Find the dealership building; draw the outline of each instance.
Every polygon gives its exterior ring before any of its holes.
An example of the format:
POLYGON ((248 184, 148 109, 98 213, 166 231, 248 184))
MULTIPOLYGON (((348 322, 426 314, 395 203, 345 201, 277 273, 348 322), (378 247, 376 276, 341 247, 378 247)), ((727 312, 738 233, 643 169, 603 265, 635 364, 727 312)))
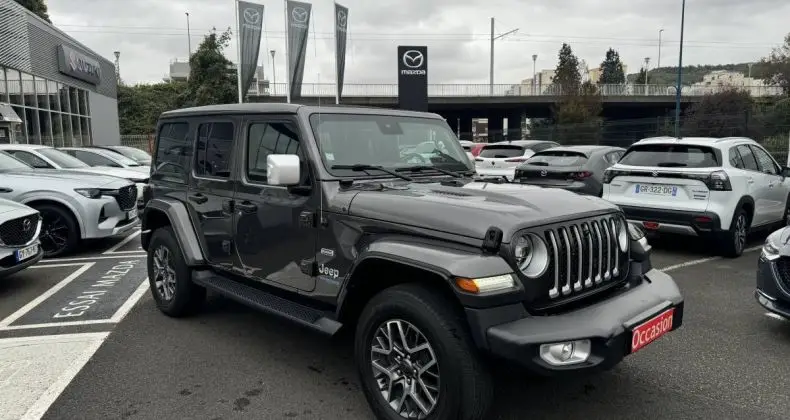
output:
POLYGON ((119 144, 120 140, 117 99, 117 82, 114 64, 11 0, 0 0, 0 143, 12 142, 63 146, 97 144, 119 144))

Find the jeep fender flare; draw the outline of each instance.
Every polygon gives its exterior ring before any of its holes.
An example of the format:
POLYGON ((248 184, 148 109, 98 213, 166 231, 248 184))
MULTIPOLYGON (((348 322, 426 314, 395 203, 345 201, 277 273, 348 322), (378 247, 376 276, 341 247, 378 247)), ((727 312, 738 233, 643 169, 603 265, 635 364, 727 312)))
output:
POLYGON ((356 271, 364 262, 372 260, 381 260, 404 265, 413 268, 426 271, 439 276, 459 300, 460 304, 465 307, 482 307, 499 305, 523 299, 524 290, 520 282, 516 280, 516 287, 513 291, 492 296, 477 296, 461 291, 454 283, 455 277, 480 278, 513 273, 513 268, 499 255, 476 253, 448 247, 432 241, 422 241, 411 238, 382 238, 366 245, 360 252, 344 279, 338 299, 337 315, 340 316, 344 313, 355 288, 369 281, 375 282, 377 279, 368 279, 355 276, 356 271))
POLYGON ((151 220, 155 214, 162 214, 167 218, 182 252, 187 265, 192 266, 202 265, 206 263, 204 256, 199 244, 199 240, 191 221, 188 210, 184 204, 178 200, 167 198, 157 198, 151 200, 147 203, 143 213, 141 226, 142 228, 141 240, 143 248, 147 251, 149 242, 154 229, 159 226, 152 226, 151 220))

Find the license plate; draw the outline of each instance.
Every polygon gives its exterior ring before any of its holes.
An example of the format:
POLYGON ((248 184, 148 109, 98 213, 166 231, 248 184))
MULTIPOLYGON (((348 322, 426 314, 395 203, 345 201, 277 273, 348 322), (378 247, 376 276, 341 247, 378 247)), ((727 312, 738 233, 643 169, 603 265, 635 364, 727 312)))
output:
POLYGON ((677 186, 656 184, 636 184, 634 190, 634 194, 643 194, 663 196, 673 196, 673 197, 677 195, 678 188, 677 186))
POLYGON ((647 321, 637 326, 632 330, 631 345, 631 354, 643 348, 662 336, 671 331, 673 324, 675 308, 667 310, 647 321))
POLYGON ((134 219, 138 217, 138 211, 135 207, 135 209, 129 210, 127 213, 127 219, 130 220, 134 219))
POLYGON ((16 261, 19 262, 25 260, 34 256, 38 254, 39 250, 39 246, 36 244, 17 250, 16 251, 16 261))

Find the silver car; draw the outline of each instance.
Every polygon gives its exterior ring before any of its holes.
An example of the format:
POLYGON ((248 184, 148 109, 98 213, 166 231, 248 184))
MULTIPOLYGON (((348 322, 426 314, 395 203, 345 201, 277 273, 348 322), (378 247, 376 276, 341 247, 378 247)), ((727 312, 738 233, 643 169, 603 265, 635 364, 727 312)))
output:
POLYGON ((20 160, 37 169, 64 169, 93 174, 114 176, 129 180, 137 184, 138 195, 137 199, 138 209, 142 204, 142 191, 148 182, 149 174, 129 169, 106 166, 91 166, 74 157, 60 150, 47 146, 31 144, 0 144, 0 151, 5 151, 20 160))
POLYGON ((81 147, 61 147, 56 150, 61 150, 93 167, 101 166, 127 169, 139 172, 146 175, 150 174, 150 165, 144 165, 117 152, 105 149, 81 147))
POLYGON ((39 211, 43 220, 40 236, 41 245, 45 257, 54 257, 74 251, 82 240, 103 238, 118 235, 130 230, 138 224, 138 210, 136 205, 137 189, 136 185, 130 181, 117 177, 66 170, 48 169, 36 169, 7 153, 0 151, 0 197, 25 204, 39 211))
POLYGON ((42 219, 38 211, 26 205, 5 199, 0 199, 0 279, 9 276, 39 262, 43 256, 43 251, 40 245, 39 236, 42 225, 42 219))

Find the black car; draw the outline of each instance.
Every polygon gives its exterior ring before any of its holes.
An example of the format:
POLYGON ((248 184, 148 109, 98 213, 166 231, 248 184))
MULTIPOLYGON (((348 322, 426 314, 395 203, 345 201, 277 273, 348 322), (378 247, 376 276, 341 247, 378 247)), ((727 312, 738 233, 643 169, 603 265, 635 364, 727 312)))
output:
POLYGON ((770 312, 790 320, 790 227, 784 227, 774 232, 767 237, 758 261, 755 296, 758 303, 770 312))
POLYGON ((651 267, 649 246, 639 228, 628 224, 619 208, 597 197, 480 179, 446 121, 436 114, 395 110, 260 103, 209 106, 164 112, 159 119, 150 183, 146 190, 141 239, 147 254, 151 291, 159 310, 174 318, 195 312, 211 290, 314 331, 334 336, 342 327, 355 332, 354 357, 365 396, 377 418, 485 419, 492 400, 492 382, 487 366, 488 359, 506 360, 541 374, 579 374, 608 368, 682 324, 684 301, 672 277, 651 267), (428 140, 435 143, 435 154, 401 153, 428 140))
POLYGON ((534 154, 516 168, 514 181, 518 183, 536 185, 544 187, 562 188, 582 194, 601 196, 603 189, 603 175, 605 170, 614 164, 623 156, 625 149, 620 147, 592 145, 582 145, 578 146, 568 146, 554 147, 534 154))

